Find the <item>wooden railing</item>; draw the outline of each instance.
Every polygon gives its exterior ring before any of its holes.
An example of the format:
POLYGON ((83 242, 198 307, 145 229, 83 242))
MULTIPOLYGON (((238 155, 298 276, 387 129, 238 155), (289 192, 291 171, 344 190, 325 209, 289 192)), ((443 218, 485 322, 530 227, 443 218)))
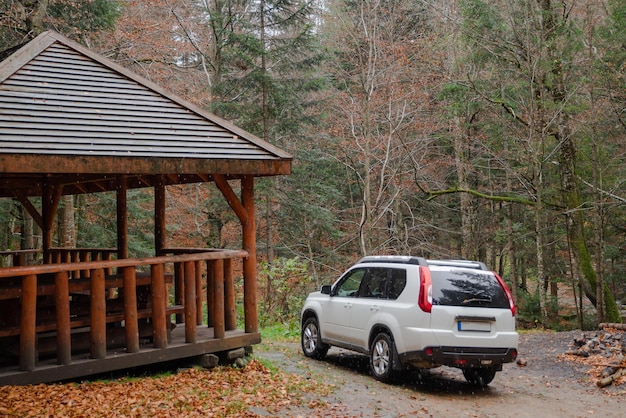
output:
MULTIPOLYGON (((29 262, 29 258, 36 259, 43 251, 36 249, 27 249, 25 250, 12 250, 0 251, 0 267, 11 266, 23 266, 28 264, 32 264, 32 262, 29 262)), ((37 260, 40 262, 42 260, 37 260)))
POLYGON ((71 262, 4 268, 0 269, 0 307, 7 301, 19 302, 19 312, 12 316, 19 319, 18 324, 0 323, 0 337, 19 335, 19 368, 24 371, 34 370, 37 359, 37 333, 53 330, 56 334, 56 356, 59 364, 70 364, 72 355, 71 329, 81 327, 89 327, 91 357, 97 359, 105 358, 107 351, 107 323, 115 322, 124 325, 126 352, 139 352, 139 319, 149 318, 152 329, 153 347, 167 348, 170 316, 176 314, 176 321, 185 323, 185 341, 192 344, 197 341, 197 326, 202 324, 202 274, 205 267, 207 275, 206 299, 209 308, 207 321, 214 331, 214 338, 224 338, 226 330, 235 329, 235 292, 233 278, 233 259, 246 257, 248 252, 240 250, 171 249, 164 255, 149 258, 71 262), (173 283, 175 298, 173 306, 168 303, 168 284, 173 283), (49 298, 53 302, 46 307, 41 302, 49 298), (108 289, 116 289, 113 300, 108 289))

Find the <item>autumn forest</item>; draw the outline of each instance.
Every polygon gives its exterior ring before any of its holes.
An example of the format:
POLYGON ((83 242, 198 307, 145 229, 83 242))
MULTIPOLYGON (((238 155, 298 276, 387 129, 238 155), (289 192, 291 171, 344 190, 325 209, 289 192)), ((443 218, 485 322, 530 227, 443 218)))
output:
MULTIPOLYGON (((24 43, 51 28, 294 155, 293 174, 260 182, 257 188, 259 279, 263 312, 280 312, 284 321, 298 317, 299 301, 308 291, 330 282, 362 254, 405 254, 435 258, 480 259, 499 272, 512 289, 523 323, 558 326, 562 305, 572 305, 574 324, 583 328, 603 322, 621 322, 620 306, 626 294, 626 2, 620 0, 193 0, 4 0, 0 5, 0 52, 24 43)), ((183 217, 169 220, 168 240, 219 248, 241 248, 236 221, 220 195, 210 185, 168 187, 168 204, 186 208, 183 217)), ((59 221, 58 244, 105 247, 115 245, 115 197, 106 193, 66 199, 59 221)), ((37 248, 36 232, 26 240, 27 218, 15 201, 0 201, 0 249, 37 248)), ((150 254, 152 239, 149 191, 137 190, 129 198, 133 255, 150 254)))

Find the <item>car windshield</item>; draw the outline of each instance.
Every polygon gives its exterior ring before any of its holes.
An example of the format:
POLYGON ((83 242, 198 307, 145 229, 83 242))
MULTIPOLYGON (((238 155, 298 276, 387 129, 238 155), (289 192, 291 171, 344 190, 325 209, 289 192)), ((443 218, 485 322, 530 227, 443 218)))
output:
POLYGON ((431 271, 432 283, 433 305, 482 307, 493 308, 508 308, 509 305, 507 297, 503 289, 494 275, 481 273, 465 270, 453 270, 451 271, 431 271))

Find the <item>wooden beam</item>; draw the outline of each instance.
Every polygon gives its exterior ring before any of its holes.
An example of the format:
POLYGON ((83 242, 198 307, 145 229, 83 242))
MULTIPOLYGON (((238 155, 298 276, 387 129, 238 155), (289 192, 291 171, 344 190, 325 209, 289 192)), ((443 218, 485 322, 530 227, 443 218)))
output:
POLYGON ((239 200, 227 181, 225 177, 221 174, 213 174, 213 176, 215 183, 218 188, 222 193, 227 201, 229 205, 233 210, 237 216, 241 224, 244 224, 248 222, 248 217, 249 215, 244 206, 239 200))
POLYGON ((13 190, 16 199, 18 200, 31 216, 38 226, 43 230, 43 220, 42 216, 39 212, 30 201, 27 196, 23 195, 19 190, 13 190))

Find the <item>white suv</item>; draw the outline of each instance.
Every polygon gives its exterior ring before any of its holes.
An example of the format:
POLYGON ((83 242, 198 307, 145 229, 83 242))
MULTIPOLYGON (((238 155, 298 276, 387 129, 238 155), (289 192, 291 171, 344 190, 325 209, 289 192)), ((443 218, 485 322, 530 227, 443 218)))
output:
POLYGON ((515 361, 517 355, 518 335, 515 329, 515 307, 510 291, 498 275, 488 270, 484 263, 460 260, 427 260, 420 257, 398 256, 371 256, 363 258, 348 270, 332 285, 324 285, 319 292, 312 293, 306 298, 301 317, 301 343, 303 352, 309 358, 322 359, 333 345, 369 355, 371 373, 378 380, 389 381, 395 373, 411 367, 430 368, 443 365, 462 369, 465 378, 471 385, 488 386, 504 363, 515 361))

